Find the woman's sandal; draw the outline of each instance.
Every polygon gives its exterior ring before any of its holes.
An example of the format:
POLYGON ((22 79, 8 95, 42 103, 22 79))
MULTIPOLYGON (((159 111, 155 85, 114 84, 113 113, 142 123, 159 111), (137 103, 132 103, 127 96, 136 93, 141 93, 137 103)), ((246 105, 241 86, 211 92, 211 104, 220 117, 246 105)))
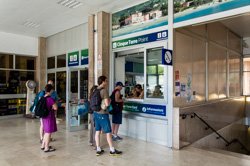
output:
MULTIPOLYGON (((44 147, 42 148, 40 149, 43 150, 46 148, 44 147)), ((53 148, 51 147, 53 146, 49 146, 49 149, 53 148)))
POLYGON ((57 149, 55 149, 51 147, 52 148, 48 148, 50 149, 44 151, 46 154, 48 152, 52 152, 56 150, 57 149))

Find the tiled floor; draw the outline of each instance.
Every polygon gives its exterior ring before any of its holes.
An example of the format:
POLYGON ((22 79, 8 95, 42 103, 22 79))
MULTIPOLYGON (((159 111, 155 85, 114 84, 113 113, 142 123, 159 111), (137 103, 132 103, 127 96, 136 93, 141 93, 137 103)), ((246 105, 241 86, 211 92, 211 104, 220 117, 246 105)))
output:
POLYGON ((57 140, 51 144, 56 147, 57 151, 49 153, 45 153, 40 150, 39 137, 38 135, 39 121, 30 119, 19 118, 14 119, 0 120, 0 166, 43 166, 47 165, 56 166, 74 166, 78 165, 85 166, 100 166, 152 166, 150 165, 159 166, 235 166, 239 165, 246 166, 250 166, 250 159, 244 159, 213 152, 206 151, 190 147, 179 151, 173 150, 166 147, 130 138, 125 137, 123 141, 117 143, 116 146, 125 153, 119 157, 112 157, 108 155, 108 148, 105 140, 103 145, 106 151, 102 156, 96 157, 95 152, 92 147, 88 146, 88 131, 70 132, 65 131, 64 125, 59 125, 59 130, 53 137, 57 140))

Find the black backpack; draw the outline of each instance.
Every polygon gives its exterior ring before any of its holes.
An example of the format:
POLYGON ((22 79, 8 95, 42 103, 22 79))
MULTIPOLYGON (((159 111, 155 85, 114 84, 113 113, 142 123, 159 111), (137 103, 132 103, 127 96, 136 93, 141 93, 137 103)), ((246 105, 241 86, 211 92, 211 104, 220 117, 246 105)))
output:
POLYGON ((100 93, 101 89, 96 88, 93 92, 92 96, 91 94, 90 103, 90 108, 88 108, 92 111, 99 112, 101 109, 101 105, 102 99, 100 93))
POLYGON ((35 116, 37 116, 41 118, 44 118, 48 116, 49 114, 49 109, 47 107, 47 103, 46 105, 47 98, 50 96, 46 97, 42 96, 39 100, 35 108, 35 116))

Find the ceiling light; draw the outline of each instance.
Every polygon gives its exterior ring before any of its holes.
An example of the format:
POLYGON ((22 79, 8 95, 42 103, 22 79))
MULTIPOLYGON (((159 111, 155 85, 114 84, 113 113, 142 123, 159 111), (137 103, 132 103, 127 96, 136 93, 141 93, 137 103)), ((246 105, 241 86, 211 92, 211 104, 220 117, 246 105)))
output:
POLYGON ((40 24, 32 22, 33 21, 27 21, 23 23, 24 26, 32 28, 37 28, 41 25, 40 24))
POLYGON ((76 0, 61 0, 56 3, 65 7, 72 8, 76 8, 82 5, 83 5, 83 3, 76 0))

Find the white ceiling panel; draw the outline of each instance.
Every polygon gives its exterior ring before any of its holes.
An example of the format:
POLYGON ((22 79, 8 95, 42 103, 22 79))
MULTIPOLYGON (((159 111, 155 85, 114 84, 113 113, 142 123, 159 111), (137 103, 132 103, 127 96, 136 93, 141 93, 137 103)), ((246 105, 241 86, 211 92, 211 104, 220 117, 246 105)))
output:
POLYGON ((0 0, 0 31, 10 33, 20 34, 29 36, 38 37, 46 37, 55 34, 83 23, 86 23, 89 15, 97 13, 98 11, 102 11, 111 12, 119 10, 117 9, 122 9, 126 6, 131 6, 131 4, 138 4, 147 0, 76 0, 84 4, 74 9, 57 4, 60 0, 0 0), (39 27, 35 28, 27 27, 23 24, 28 21, 39 24, 39 27))

